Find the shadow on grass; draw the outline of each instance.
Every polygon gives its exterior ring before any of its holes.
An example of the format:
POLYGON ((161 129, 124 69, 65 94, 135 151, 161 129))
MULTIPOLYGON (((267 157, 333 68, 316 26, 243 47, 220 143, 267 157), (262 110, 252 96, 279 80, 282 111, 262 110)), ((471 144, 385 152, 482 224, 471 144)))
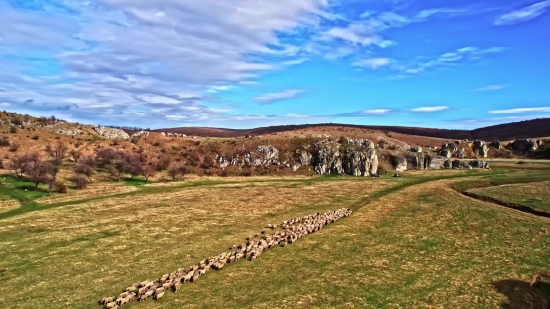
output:
POLYGON ((550 283, 546 282, 539 282, 535 287, 531 287, 527 281, 511 280, 504 280, 493 282, 493 287, 500 293, 505 295, 509 300, 501 304, 501 308, 506 309, 522 309, 526 308, 539 309, 550 309, 550 283))

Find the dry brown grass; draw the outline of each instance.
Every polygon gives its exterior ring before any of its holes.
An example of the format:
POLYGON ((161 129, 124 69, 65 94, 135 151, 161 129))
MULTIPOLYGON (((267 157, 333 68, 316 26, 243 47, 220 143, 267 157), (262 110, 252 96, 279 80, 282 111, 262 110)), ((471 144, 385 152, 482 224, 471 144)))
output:
POLYGON ((265 224, 284 220, 295 216, 342 207, 385 185, 382 181, 367 184, 361 180, 349 180, 342 187, 340 182, 323 182, 309 185, 299 181, 243 184, 237 187, 226 186, 214 186, 206 188, 189 188, 174 192, 143 195, 138 194, 127 198, 110 198, 72 206, 31 213, 0 221, 0 248, 5 254, 0 267, 8 270, 1 276, 9 283, 0 287, 2 303, 16 304, 15 308, 57 308, 65 306, 76 308, 90 308, 99 296, 113 293, 131 282, 155 277, 184 266, 190 265, 203 258, 226 250, 226 246, 242 242, 245 237, 262 229, 265 224), (18 286, 23 288, 15 290, 10 286, 18 286))
MULTIPOLYGON (((0 269, 7 269, 0 275, 4 284, 0 285, 0 301, 14 308, 96 308, 95 301, 104 296, 114 294, 134 282, 153 278, 227 250, 230 245, 243 242, 244 238, 262 229, 266 223, 275 223, 300 215, 355 205, 373 193, 386 191, 387 195, 372 201, 351 216, 289 246, 270 250, 255 262, 240 262, 208 275, 194 284, 185 284, 179 294, 168 293, 160 302, 132 303, 128 308, 396 308, 430 307, 499 308, 508 299, 494 287, 510 279, 524 281, 541 269, 550 257, 549 221, 490 204, 466 198, 449 188, 452 182, 471 179, 443 180, 410 186, 395 192, 390 189, 412 181, 452 175, 468 177, 495 176, 494 172, 436 171, 406 172, 404 179, 308 178, 297 179, 241 178, 208 179, 210 186, 202 178, 147 187, 123 196, 100 199, 80 204, 27 213, 0 221, 0 269), (189 187, 176 189, 183 184, 189 187)), ((514 302, 510 308, 525 308, 525 303, 514 302)), ((119 184, 113 184, 116 193, 119 184)))

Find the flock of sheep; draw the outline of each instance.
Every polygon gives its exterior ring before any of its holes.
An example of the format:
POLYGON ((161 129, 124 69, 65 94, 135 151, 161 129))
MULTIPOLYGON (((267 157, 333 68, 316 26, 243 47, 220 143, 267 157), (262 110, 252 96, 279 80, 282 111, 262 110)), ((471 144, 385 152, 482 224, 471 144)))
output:
POLYGON ((152 281, 147 280, 142 282, 138 282, 127 288, 117 297, 106 297, 98 302, 106 309, 115 309, 121 306, 125 305, 134 300, 143 301, 151 297, 157 300, 163 297, 166 291, 171 289, 175 292, 179 291, 183 283, 188 282, 194 282, 211 270, 218 270, 229 264, 245 259, 252 261, 256 260, 266 250, 279 245, 283 247, 311 233, 318 231, 326 225, 348 216, 352 213, 351 209, 344 208, 339 210, 296 218, 277 225, 270 224, 266 227, 273 230, 279 227, 283 229, 269 236, 265 229, 261 233, 262 237, 258 238, 260 234, 247 238, 247 242, 239 245, 234 245, 229 252, 225 252, 216 256, 200 261, 199 263, 188 268, 181 268, 174 272, 164 275, 160 278, 152 281))

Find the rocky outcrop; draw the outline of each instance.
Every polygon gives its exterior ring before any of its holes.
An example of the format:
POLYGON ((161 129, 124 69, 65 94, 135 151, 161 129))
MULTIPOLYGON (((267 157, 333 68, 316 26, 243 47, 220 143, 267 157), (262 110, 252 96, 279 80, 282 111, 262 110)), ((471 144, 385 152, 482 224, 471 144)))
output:
POLYGON ((248 152, 241 150, 234 155, 230 158, 228 158, 221 156, 217 156, 217 161, 220 167, 224 168, 230 165, 240 167, 256 167, 274 165, 280 165, 281 163, 279 160, 279 151, 274 147, 270 145, 262 145, 256 147, 253 151, 248 152))
POLYGON ((93 127, 93 129, 98 135, 108 139, 130 139, 130 136, 124 131, 120 129, 108 128, 109 127, 96 126, 98 127, 93 127))
POLYGON ((406 171, 408 168, 408 163, 405 157, 404 156, 392 155, 391 157, 391 161, 392 165, 395 170, 395 171, 400 172, 406 171))
POLYGON ((411 152, 418 153, 422 153, 422 149, 423 151, 422 147, 418 146, 414 147, 411 147, 410 150, 411 152))
POLYGON ((488 146, 495 148, 499 150, 502 150, 504 147, 500 141, 494 141, 488 146))
POLYGON ((406 154, 405 159, 407 163, 407 170, 418 170, 423 169, 423 156, 420 154, 417 155, 415 154, 411 155, 407 155, 406 154))
POLYGON ((367 177, 378 172, 378 158, 374 149, 375 145, 372 141, 364 139, 349 139, 341 144, 331 140, 318 141, 314 143, 315 152, 313 155, 312 162, 316 173, 322 175, 326 174, 339 175, 346 174, 350 175, 367 177))
POLYGON ((160 132, 161 136, 172 137, 178 138, 181 137, 185 137, 188 135, 184 134, 175 133, 167 132, 160 132))
POLYGON ((477 141, 474 141, 473 146, 474 153, 477 157, 478 156, 485 158, 488 156, 488 148, 485 142, 479 140, 475 140, 477 141))
POLYGON ((536 141, 529 139, 519 139, 514 141, 511 145, 511 146, 514 150, 521 151, 527 151, 532 152, 537 150, 539 146, 536 141))
POLYGON ((296 158, 294 159, 301 165, 310 165, 312 161, 313 156, 304 148, 300 148, 296 150, 295 154, 296 158))
POLYGON ((449 158, 444 156, 428 156, 424 158, 424 168, 427 169, 450 169, 452 166, 451 162, 449 158))
POLYGON ((83 131, 79 129, 57 129, 55 132, 55 133, 63 135, 74 136, 79 135, 83 133, 83 131))
POLYGON ((452 150, 445 148, 446 149, 441 149, 438 154, 440 156, 444 157, 451 158, 453 154, 452 150))
POLYGON ((353 139, 347 140, 342 143, 332 140, 327 139, 314 142, 314 144, 299 148, 294 151, 294 155, 290 160, 281 163, 279 151, 275 147, 268 145, 257 146, 253 151, 238 150, 233 156, 217 156, 216 161, 223 168, 230 166, 245 167, 255 167, 273 165, 282 165, 286 167, 291 168, 295 171, 304 166, 312 167, 316 173, 322 175, 326 174, 339 175, 347 174, 350 175, 367 177, 378 172, 378 158, 374 147, 374 143, 369 140, 359 139, 353 139))
POLYGON ((132 139, 136 138, 140 138, 149 136, 150 132, 146 131, 139 131, 135 133, 131 136, 132 139))

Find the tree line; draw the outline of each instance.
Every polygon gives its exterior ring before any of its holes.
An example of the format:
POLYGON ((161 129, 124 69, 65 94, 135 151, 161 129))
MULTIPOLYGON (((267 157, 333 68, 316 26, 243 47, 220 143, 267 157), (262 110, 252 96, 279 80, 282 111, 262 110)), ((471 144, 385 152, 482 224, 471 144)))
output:
POLYGON ((84 189, 91 182, 94 175, 99 172, 106 172, 117 181, 126 176, 133 180, 136 176, 143 176, 146 182, 160 171, 166 171, 168 176, 173 180, 184 176, 187 171, 185 166, 173 164, 171 157, 166 154, 160 154, 150 159, 142 145, 134 151, 125 151, 108 148, 97 149, 92 155, 84 155, 80 150, 70 150, 65 143, 60 142, 54 145, 50 144, 43 148, 48 157, 47 161, 42 159, 39 153, 33 153, 13 156, 8 163, 8 168, 12 170, 17 178, 25 178, 35 184, 35 191, 41 183, 48 186, 48 192, 56 191, 62 193, 66 193, 67 187, 63 182, 58 180, 58 176, 62 163, 69 157, 76 163, 72 169, 73 175, 67 178, 78 189, 84 189))

